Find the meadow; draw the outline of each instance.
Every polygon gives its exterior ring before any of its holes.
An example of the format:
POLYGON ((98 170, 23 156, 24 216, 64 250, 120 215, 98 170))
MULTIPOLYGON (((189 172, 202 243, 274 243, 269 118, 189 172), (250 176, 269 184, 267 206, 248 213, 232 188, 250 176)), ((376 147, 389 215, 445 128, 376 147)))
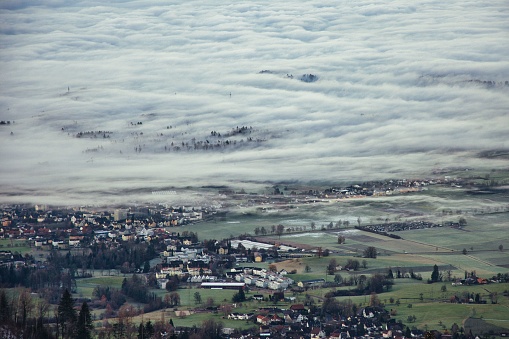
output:
POLYGON ((32 249, 27 241, 23 240, 11 239, 0 239, 0 251, 6 251, 17 252, 23 255, 32 252, 32 249))

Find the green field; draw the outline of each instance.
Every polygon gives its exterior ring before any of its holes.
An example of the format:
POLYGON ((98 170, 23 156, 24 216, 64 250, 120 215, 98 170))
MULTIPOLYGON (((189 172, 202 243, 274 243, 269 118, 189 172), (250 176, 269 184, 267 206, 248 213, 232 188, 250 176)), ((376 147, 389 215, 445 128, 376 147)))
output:
POLYGON ((9 239, 0 239, 0 251, 6 251, 17 252, 23 255, 32 252, 32 249, 27 241, 23 240, 9 239))

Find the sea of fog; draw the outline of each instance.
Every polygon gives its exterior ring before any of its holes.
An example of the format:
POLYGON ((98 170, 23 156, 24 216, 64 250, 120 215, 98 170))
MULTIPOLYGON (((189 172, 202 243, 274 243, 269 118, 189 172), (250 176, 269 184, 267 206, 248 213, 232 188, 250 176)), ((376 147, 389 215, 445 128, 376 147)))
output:
POLYGON ((160 201, 212 202, 221 198, 210 192, 196 194, 195 187, 228 185, 249 189, 280 181, 350 181, 391 177, 414 177, 444 168, 508 168, 507 160, 478 157, 480 151, 509 149, 509 7, 506 0, 482 1, 389 0, 357 1, 299 0, 278 2, 260 1, 167 1, 139 0, 129 1, 1 0, 0 7, 0 202, 26 202, 74 204, 111 202, 160 201))

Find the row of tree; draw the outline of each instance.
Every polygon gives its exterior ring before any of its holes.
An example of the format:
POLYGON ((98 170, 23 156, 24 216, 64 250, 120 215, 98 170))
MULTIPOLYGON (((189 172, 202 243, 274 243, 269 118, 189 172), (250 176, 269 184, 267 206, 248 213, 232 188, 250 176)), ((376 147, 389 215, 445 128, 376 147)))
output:
POLYGON ((57 338, 92 339, 93 324, 89 307, 86 301, 83 302, 78 313, 75 308, 75 301, 67 288, 62 294, 53 318, 48 317, 50 306, 45 300, 32 298, 30 290, 26 289, 22 289, 19 293, 13 293, 10 300, 5 290, 0 291, 0 323, 2 330, 1 337, 21 337, 31 339, 50 339, 57 338))
POLYGON ((113 248, 103 243, 96 243, 90 246, 90 250, 72 254, 68 252, 64 255, 57 251, 52 251, 48 257, 48 262, 59 268, 76 269, 114 269, 120 267, 126 262, 130 265, 137 269, 142 269, 145 262, 155 258, 158 254, 158 250, 162 245, 156 247, 155 241, 149 242, 123 242, 113 248))

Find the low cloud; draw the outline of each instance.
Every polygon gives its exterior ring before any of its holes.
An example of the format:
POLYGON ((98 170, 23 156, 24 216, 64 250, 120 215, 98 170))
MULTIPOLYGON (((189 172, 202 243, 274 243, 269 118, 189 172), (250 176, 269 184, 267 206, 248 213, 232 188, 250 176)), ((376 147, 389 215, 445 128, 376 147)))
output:
MULTIPOLYGON (((479 159, 476 154, 487 149, 509 149, 507 138, 509 95, 509 53, 504 1, 476 4, 454 1, 439 5, 428 0, 410 4, 383 1, 327 2, 313 0, 291 4, 254 2, 246 3, 216 2, 213 7, 201 2, 171 2, 163 5, 153 0, 102 3, 28 0, 0 2, 0 72, 0 120, 10 122, 0 126, 0 201, 78 203, 141 201, 152 198, 151 191, 174 187, 182 190, 188 199, 199 199, 184 188, 208 185, 265 185, 272 181, 338 181, 417 176, 442 167, 464 167, 507 168, 507 163, 499 159, 479 159), (309 83, 299 80, 304 73, 318 76, 318 81, 309 83), (249 133, 232 133, 238 128, 249 127, 249 133), (210 134, 214 131, 222 134, 221 138, 210 134)), ((183 195, 164 199, 183 199, 183 195)))

